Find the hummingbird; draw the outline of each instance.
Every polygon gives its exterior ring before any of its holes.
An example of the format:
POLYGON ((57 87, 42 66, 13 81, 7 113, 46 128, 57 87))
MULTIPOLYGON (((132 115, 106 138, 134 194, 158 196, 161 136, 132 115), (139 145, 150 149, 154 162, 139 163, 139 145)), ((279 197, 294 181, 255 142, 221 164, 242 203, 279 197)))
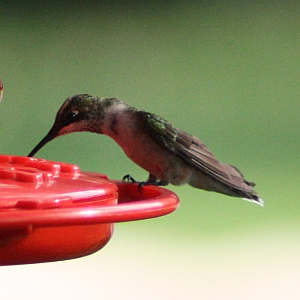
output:
POLYGON ((158 115, 135 108, 121 101, 117 98, 103 98, 86 94, 79 94, 66 99, 57 113, 53 126, 43 139, 38 143, 28 156, 33 156, 47 143, 57 137, 74 132, 92 132, 109 136, 116 141, 130 159, 149 173, 149 179, 141 184, 165 185, 172 184, 177 186, 187 184, 193 187, 216 192, 235 197, 240 197, 258 204, 263 205, 263 201, 252 188, 256 185, 246 180, 240 171, 234 166, 218 161, 213 154, 200 139, 175 127, 169 122, 158 115))
POLYGON ((3 85, 1 79, 0 80, 0 102, 1 102, 3 95, 3 85))

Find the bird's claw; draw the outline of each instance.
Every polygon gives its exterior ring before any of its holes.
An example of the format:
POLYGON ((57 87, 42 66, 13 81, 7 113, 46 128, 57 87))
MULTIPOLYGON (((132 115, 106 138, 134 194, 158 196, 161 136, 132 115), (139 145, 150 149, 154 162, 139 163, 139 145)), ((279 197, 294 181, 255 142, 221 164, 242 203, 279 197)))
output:
POLYGON ((138 189, 142 194, 142 190, 143 186, 147 183, 145 182, 139 182, 134 179, 130 174, 125 175, 122 179, 122 181, 125 181, 133 183, 138 183, 138 189))
POLYGON ((141 192, 141 191, 143 187, 148 185, 159 186, 165 186, 168 184, 163 181, 154 181, 156 182, 147 181, 145 182, 140 182, 138 186, 139 191, 141 192))
POLYGON ((125 175, 122 179, 122 181, 125 181, 134 183, 138 182, 129 174, 125 175))
POLYGON ((142 191, 143 187, 148 185, 161 186, 166 186, 167 184, 166 182, 162 181, 145 181, 139 182, 134 179, 131 175, 128 174, 123 177, 122 181, 127 181, 133 183, 137 183, 138 185, 138 189, 142 194, 142 191))

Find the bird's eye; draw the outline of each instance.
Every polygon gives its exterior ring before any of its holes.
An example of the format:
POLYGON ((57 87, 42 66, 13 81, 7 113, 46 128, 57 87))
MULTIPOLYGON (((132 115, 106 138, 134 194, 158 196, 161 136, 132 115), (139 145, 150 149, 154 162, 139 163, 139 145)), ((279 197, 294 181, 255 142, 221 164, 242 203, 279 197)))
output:
POLYGON ((71 112, 65 117, 64 124, 62 125, 66 126, 71 125, 69 124, 74 123, 78 121, 79 120, 79 116, 80 116, 78 112, 79 111, 73 111, 71 112))

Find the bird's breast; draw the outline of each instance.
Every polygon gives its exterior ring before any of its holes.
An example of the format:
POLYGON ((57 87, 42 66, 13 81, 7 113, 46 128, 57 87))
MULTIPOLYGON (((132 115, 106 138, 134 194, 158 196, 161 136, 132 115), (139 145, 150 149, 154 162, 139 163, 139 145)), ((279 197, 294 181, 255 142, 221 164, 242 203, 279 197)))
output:
POLYGON ((107 135, 114 139, 119 145, 130 159, 138 165, 152 174, 159 178, 163 178, 166 167, 168 160, 167 156, 171 154, 161 147, 154 138, 149 135, 146 130, 144 130, 134 114, 130 112, 114 114, 105 125, 103 129, 103 134, 107 135))

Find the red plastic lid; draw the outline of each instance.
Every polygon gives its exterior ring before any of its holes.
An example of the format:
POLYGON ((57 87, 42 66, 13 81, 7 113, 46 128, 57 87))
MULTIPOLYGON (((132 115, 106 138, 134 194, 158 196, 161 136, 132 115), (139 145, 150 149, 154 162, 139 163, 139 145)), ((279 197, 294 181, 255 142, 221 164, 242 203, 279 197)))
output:
POLYGON ((1 190, 0 203, 0 209, 8 208, 37 209, 59 208, 72 206, 93 201, 105 200, 113 195, 117 199, 117 189, 116 185, 108 181, 107 177, 99 178, 95 178, 81 175, 80 169, 77 165, 47 161, 43 159, 16 156, 0 155, 0 186, 1 190))

